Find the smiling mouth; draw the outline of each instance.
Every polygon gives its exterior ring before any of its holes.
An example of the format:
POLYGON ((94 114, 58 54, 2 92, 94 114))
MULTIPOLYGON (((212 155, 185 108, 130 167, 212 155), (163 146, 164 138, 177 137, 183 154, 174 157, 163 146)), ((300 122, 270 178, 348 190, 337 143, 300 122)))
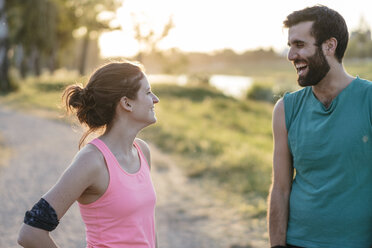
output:
POLYGON ((298 76, 303 76, 306 72, 308 68, 308 65, 305 63, 297 63, 296 62, 295 67, 297 71, 298 76))

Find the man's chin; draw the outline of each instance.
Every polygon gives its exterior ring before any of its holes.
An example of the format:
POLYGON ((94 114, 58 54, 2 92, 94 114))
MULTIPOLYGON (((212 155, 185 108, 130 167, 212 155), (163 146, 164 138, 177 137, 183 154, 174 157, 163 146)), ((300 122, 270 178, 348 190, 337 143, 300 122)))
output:
POLYGON ((313 80, 309 80, 305 78, 301 77, 300 76, 297 80, 297 81, 299 85, 299 86, 304 87, 310 86, 314 86, 318 84, 320 80, 315 81, 313 80))
POLYGON ((299 86, 304 87, 308 86, 308 84, 307 84, 305 79, 301 77, 298 77, 297 81, 299 86))

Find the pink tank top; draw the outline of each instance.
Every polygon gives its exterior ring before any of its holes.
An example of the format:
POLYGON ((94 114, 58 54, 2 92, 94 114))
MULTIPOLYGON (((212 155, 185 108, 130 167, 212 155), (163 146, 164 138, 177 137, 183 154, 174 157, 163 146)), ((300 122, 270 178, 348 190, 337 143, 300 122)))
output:
POLYGON ((155 233, 154 216, 156 197, 153 185, 151 180, 149 167, 139 146, 134 143, 140 158, 140 167, 139 171, 133 174, 127 173, 120 165, 115 157, 104 143, 99 139, 95 139, 89 143, 94 145, 101 151, 104 156, 110 177, 109 184, 105 192, 99 199, 92 203, 88 204, 79 204, 81 215, 86 227, 87 248, 98 248, 107 247, 114 248, 118 247, 123 248, 155 248, 155 233))

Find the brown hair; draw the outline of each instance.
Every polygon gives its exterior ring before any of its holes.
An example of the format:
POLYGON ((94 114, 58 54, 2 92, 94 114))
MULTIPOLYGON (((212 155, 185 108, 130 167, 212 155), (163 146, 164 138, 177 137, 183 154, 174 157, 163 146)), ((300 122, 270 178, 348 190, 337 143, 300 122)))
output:
POLYGON ((283 23, 285 27, 289 28, 301 22, 310 21, 314 21, 311 31, 312 36, 315 38, 317 44, 315 45, 319 46, 325 41, 332 37, 337 38, 337 45, 335 55, 340 64, 341 63, 348 43, 348 39, 349 35, 346 23, 343 17, 336 11, 325 6, 321 5, 314 5, 316 6, 306 8, 298 11, 295 11, 289 15, 283 23))
POLYGON ((141 86, 139 82, 144 76, 142 68, 138 65, 128 62, 114 62, 105 65, 97 69, 92 75, 84 88, 78 85, 71 85, 66 88, 63 93, 62 98, 68 114, 69 113, 76 111, 76 115, 80 123, 87 126, 88 130, 82 136, 79 143, 79 149, 80 149, 88 135, 100 129, 105 129, 110 126, 114 118, 116 107, 121 98, 125 96, 131 99, 136 99, 137 93, 141 86))

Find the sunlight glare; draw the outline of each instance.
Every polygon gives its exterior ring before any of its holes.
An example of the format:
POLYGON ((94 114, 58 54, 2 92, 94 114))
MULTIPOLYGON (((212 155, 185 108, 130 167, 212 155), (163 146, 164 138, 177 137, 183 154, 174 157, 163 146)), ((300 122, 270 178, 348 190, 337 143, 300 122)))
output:
MULTIPOLYGON (((287 41, 286 33, 283 29, 282 23, 286 16, 293 11, 317 4, 320 1, 310 0, 304 2, 292 0, 274 1, 218 0, 190 0, 186 1, 178 0, 126 0, 121 8, 117 10, 117 21, 123 30, 103 33, 99 41, 101 52, 104 57, 113 56, 134 56, 138 51, 139 47, 138 43, 134 38, 134 22, 139 22, 143 31, 152 29, 159 34, 171 16, 175 25, 166 38, 160 42, 159 46, 162 50, 175 47, 187 52, 193 51, 206 52, 211 52, 228 48, 240 53, 250 49, 265 48, 271 47, 280 52, 285 49, 287 41)), ((372 1, 355 0, 351 2, 332 0, 324 0, 323 4, 335 9, 343 15, 351 31, 357 27, 362 15, 371 28, 372 18, 372 1)))

